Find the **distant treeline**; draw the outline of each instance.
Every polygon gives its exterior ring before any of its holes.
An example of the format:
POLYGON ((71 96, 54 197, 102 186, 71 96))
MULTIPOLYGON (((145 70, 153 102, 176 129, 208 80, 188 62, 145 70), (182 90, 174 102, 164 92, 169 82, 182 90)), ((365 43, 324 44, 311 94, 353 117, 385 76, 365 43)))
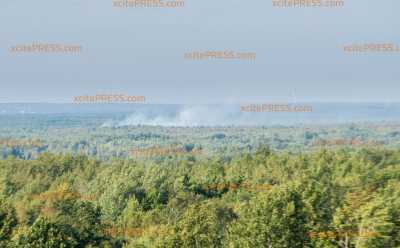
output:
POLYGON ((100 127, 98 123, 104 121, 101 116, 93 116, 55 117, 27 117, 23 123, 12 118, 6 122, 0 122, 0 158, 15 157, 25 159, 37 159, 39 155, 45 152, 56 154, 64 154, 69 153, 85 155, 103 160, 107 160, 118 157, 123 158, 159 160, 159 157, 200 155, 232 157, 241 153, 254 152, 261 147, 267 145, 274 151, 288 151, 292 152, 311 151, 325 147, 339 148, 344 146, 354 149, 361 149, 365 147, 380 147, 390 149, 400 149, 400 125, 385 123, 379 124, 347 124, 331 126, 284 126, 262 127, 163 127, 141 126, 111 127, 100 127))

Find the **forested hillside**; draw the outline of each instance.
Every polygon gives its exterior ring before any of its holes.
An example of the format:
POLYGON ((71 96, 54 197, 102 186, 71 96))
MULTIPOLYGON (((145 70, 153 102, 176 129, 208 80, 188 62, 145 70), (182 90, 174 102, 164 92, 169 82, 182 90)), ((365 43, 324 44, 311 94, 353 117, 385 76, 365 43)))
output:
POLYGON ((381 148, 320 150, 303 153, 275 152, 266 147, 252 153, 244 152, 231 157, 219 156, 170 155, 158 160, 113 159, 104 161, 81 155, 59 155, 44 153, 36 159, 28 160, 9 157, 0 161, 1 192, 0 215, 0 247, 150 247, 236 247, 262 247, 273 248, 320 247, 394 248, 400 246, 400 151, 381 148))

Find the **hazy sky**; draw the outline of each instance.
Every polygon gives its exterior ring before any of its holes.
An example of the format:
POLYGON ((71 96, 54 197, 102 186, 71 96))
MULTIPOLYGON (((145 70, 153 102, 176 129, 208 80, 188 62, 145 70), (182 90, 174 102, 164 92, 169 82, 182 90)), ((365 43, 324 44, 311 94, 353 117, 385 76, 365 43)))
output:
POLYGON ((134 8, 124 9, 114 8, 111 0, 36 0, 0 0, 0 102, 70 102, 73 96, 118 93, 129 95, 144 95, 148 103, 205 103, 283 101, 400 101, 400 53, 345 53, 342 45, 372 43, 392 43, 400 46, 400 0, 345 0, 344 8, 273 8, 270 0, 185 0, 185 8, 134 8), (80 45, 84 48, 80 54, 38 54, 26 53, 14 54, 9 52, 10 47, 20 44, 30 44, 34 42, 80 45), (184 60, 184 52, 211 50, 245 52, 257 53, 256 61, 238 60, 184 60))

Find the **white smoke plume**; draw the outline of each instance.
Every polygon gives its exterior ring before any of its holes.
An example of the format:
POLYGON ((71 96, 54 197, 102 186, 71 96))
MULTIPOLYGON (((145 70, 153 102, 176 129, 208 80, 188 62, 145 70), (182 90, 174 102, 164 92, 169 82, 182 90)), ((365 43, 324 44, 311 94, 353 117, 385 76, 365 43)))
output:
POLYGON ((105 127, 134 126, 138 125, 159 126, 182 127, 211 126, 258 126, 281 125, 314 124, 326 124, 373 121, 389 121, 400 120, 400 105, 391 106, 391 113, 381 104, 358 104, 329 103, 325 104, 313 104, 313 112, 241 112, 240 105, 177 105, 173 106, 157 105, 149 106, 145 108, 135 109, 128 116, 121 120, 112 120, 108 121, 101 126, 105 127))
POLYGON ((131 126, 138 125, 159 126, 182 127, 211 126, 252 126, 276 124, 287 124, 291 122, 297 122, 299 119, 295 117, 298 113, 274 113, 240 112, 240 105, 193 105, 189 106, 185 106, 172 113, 171 112, 153 111, 137 111, 121 121, 110 121, 103 124, 104 127, 115 126, 131 126))
POLYGON ((140 113, 135 113, 129 116, 125 119, 116 123, 112 124, 112 122, 105 123, 105 126, 125 126, 138 125, 161 126, 183 127, 186 126, 190 127, 203 126, 215 126, 238 125, 245 125, 246 123, 245 119, 240 117, 242 113, 233 107, 213 107, 202 105, 196 106, 187 106, 173 114, 163 113, 159 113, 155 115, 147 114, 142 112, 140 113))

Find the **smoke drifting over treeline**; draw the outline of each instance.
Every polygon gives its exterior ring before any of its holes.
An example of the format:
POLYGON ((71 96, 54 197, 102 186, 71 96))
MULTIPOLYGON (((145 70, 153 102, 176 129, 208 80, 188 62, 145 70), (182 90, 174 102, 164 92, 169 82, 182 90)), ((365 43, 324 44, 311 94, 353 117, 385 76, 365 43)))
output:
POLYGON ((204 126, 251 126, 274 125, 317 124, 330 124, 356 122, 367 122, 400 121, 400 103, 297 103, 292 105, 302 105, 312 106, 312 112, 241 112, 240 104, 190 105, 168 104, 63 104, 41 103, 26 103, 14 104, 8 103, 6 104, 0 104, 0 116, 56 115, 61 114, 69 116, 101 116, 105 121, 98 125, 105 127, 114 127, 140 125, 159 126, 185 126, 189 127, 204 126))
POLYGON ((180 105, 178 108, 168 111, 161 111, 154 108, 148 111, 136 111, 122 120, 111 120, 105 123, 104 126, 129 126, 138 125, 161 126, 186 126, 190 127, 205 126, 249 126, 272 125, 316 124, 325 124, 355 122, 366 121, 392 121, 399 120, 400 109, 398 104, 312 104, 313 108, 313 112, 240 112, 240 105, 198 105, 184 106, 180 105))

